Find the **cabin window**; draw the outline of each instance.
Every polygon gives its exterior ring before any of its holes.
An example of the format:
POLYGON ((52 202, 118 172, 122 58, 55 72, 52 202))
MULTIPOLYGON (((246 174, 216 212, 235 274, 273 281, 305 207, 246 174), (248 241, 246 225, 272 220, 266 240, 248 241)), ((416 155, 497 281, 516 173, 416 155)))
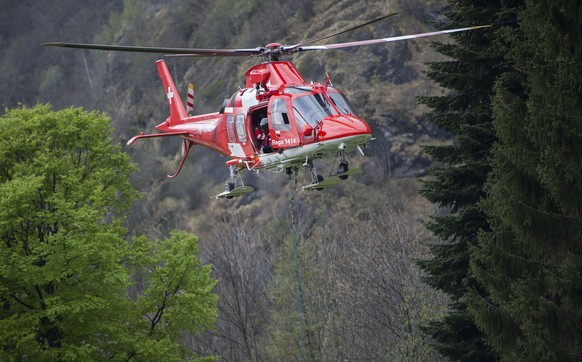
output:
POLYGON ((286 131, 291 129, 290 120, 288 115, 287 110, 285 99, 275 99, 272 104, 271 108, 272 126, 275 131, 286 131))
POLYGON ((232 143, 236 142, 236 130, 235 126, 234 117, 233 115, 227 115, 226 120, 226 126, 228 139, 230 143, 232 143))
POLYGON ((245 123, 244 125, 245 118, 244 114, 237 114, 235 120, 236 127, 236 131, 238 138, 239 142, 243 143, 247 142, 247 138, 246 134, 245 123))

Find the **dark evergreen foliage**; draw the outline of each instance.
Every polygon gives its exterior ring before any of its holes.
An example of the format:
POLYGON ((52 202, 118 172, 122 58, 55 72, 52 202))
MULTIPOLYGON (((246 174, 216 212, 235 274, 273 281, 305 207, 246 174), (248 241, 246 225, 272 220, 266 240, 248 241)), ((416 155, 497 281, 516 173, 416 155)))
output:
POLYGON ((582 356, 582 212, 582 142, 582 51, 581 33, 582 8, 578 1, 527 1, 525 9, 519 14, 519 27, 513 31, 506 30, 502 39, 509 50, 509 60, 515 62, 515 71, 502 76, 496 84, 494 102, 494 126, 500 141, 493 151, 493 170, 487 187, 489 195, 482 205, 492 224, 492 230, 482 235, 472 251, 471 271, 487 292, 487 296, 471 294, 469 300, 470 310, 494 349, 506 360, 548 360, 555 361, 580 360, 582 356))
POLYGON ((441 163, 441 167, 432 169, 430 178, 425 180, 421 193, 429 200, 448 210, 446 216, 433 216, 427 227, 445 243, 431 245, 432 258, 419 261, 419 265, 427 272, 426 283, 448 294, 453 302, 447 315, 441 320, 431 322, 425 329, 437 342, 437 347, 441 354, 453 360, 496 360, 498 356, 490 350, 466 309, 465 296, 468 290, 476 291, 477 295, 484 293, 469 271, 470 246, 476 243, 478 232, 490 229, 486 216, 479 208, 479 200, 485 196, 484 185, 491 168, 489 157, 492 146, 496 139, 492 124, 491 99, 495 79, 510 69, 511 63, 506 61, 503 55, 504 49, 496 45, 496 34, 501 24, 512 18, 514 9, 519 6, 520 1, 451 1, 451 7, 447 15, 450 23, 440 24, 441 27, 454 27, 472 24, 494 24, 492 29, 457 35, 455 44, 437 44, 436 49, 451 60, 430 64, 428 75, 442 86, 452 91, 451 95, 421 98, 421 101, 432 108, 427 117, 454 137, 454 145, 426 147, 426 151, 436 160, 441 163))

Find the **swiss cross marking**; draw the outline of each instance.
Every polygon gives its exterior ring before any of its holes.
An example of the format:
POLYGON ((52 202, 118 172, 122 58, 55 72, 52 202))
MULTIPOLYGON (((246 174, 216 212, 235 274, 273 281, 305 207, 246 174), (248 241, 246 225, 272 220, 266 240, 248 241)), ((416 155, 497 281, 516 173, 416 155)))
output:
POLYGON ((168 99, 170 104, 172 104, 172 98, 174 97, 174 93, 172 92, 171 87, 168 87, 168 91, 167 96, 168 99))

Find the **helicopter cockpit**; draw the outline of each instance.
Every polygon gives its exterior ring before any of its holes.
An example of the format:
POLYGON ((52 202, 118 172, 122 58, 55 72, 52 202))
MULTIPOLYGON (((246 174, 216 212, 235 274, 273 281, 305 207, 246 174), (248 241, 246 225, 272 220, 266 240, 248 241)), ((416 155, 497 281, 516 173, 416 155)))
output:
POLYGON ((314 142, 316 138, 316 134, 324 119, 331 117, 336 118, 340 116, 356 116, 352 106, 344 95, 335 88, 318 85, 304 85, 300 86, 288 86, 280 93, 271 97, 269 105, 271 136, 274 146, 286 148, 314 142))
POLYGON ((332 115, 337 115, 337 111, 331 106, 327 97, 322 93, 313 93, 311 88, 291 87, 286 89, 287 92, 298 96, 293 97, 292 102, 293 110, 296 122, 300 128, 304 125, 308 125, 313 128, 317 127, 320 122, 325 118, 332 115))
POLYGON ((347 98, 338 90, 328 86, 325 91, 313 93, 313 88, 309 87, 295 87, 290 87, 285 89, 286 93, 297 95, 292 101, 294 113, 297 123, 305 123, 315 127, 323 119, 329 116, 334 116, 339 114, 352 115, 357 116, 347 98))

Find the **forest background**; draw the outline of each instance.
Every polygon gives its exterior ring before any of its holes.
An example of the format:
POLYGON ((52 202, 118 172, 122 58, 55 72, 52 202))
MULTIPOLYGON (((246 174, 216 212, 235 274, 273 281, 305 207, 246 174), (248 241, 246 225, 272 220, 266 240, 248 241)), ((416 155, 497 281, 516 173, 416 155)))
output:
MULTIPOLYGON (((301 348, 287 176, 281 174, 245 174, 245 181, 259 190, 246 198, 212 201, 209 197, 220 192, 227 175, 224 158, 197 148, 177 180, 167 180, 180 160, 179 143, 163 139, 125 147, 125 141, 142 131, 149 131, 168 116, 163 91, 155 69, 158 56, 43 48, 39 44, 51 41, 212 48, 249 48, 273 42, 292 43, 326 34, 394 11, 400 14, 387 21, 338 36, 336 42, 410 34, 434 29, 435 24, 465 26, 477 23, 503 23, 506 36, 457 36, 461 51, 451 46, 451 39, 438 39, 445 44, 435 50, 428 39, 347 50, 298 55, 293 60, 307 80, 324 81, 328 71, 336 87, 343 89, 362 117, 369 122, 376 138, 366 150, 367 157, 352 156, 364 172, 329 191, 304 193, 297 198, 305 343, 308 360, 437 360, 526 356, 580 357, 578 334, 568 338, 563 345, 554 340, 577 327, 568 325, 554 332, 521 309, 529 297, 543 296, 541 310, 561 317, 580 315, 576 297, 580 289, 580 214, 578 205, 563 205, 559 190, 571 189, 571 200, 582 200, 575 174, 581 169, 575 142, 566 142, 561 131, 555 131, 553 146, 563 152, 552 159, 546 140, 533 137, 534 124, 522 139, 534 139, 521 150, 537 150, 533 159, 554 160, 567 185, 552 184, 551 168, 520 167, 535 182, 540 213, 567 220, 558 234, 543 235, 532 254, 525 241, 506 241, 505 247, 486 242, 496 233, 529 239, 528 231, 518 226, 529 223, 536 217, 511 212, 514 203, 500 207, 495 201, 481 206, 485 194, 507 201, 502 155, 520 151, 499 148, 492 163, 490 153, 497 139, 503 139, 503 124, 493 125, 493 110, 503 119, 503 106, 513 107, 523 115, 521 122, 538 111, 529 103, 532 68, 526 56, 535 52, 527 37, 512 34, 520 15, 526 27, 534 15, 555 31, 560 14, 568 14, 561 29, 565 43, 531 61, 565 58, 559 69, 572 69, 581 58, 566 24, 579 31, 580 10, 572 1, 547 6, 555 12, 539 13, 542 5, 531 5, 528 14, 523 2, 502 1, 483 6, 470 1, 294 1, 275 4, 253 1, 105 1, 98 4, 59 1, 57 5, 47 2, 0 0, 0 100, 5 108, 49 102, 57 110, 76 105, 104 112, 112 118, 113 137, 140 167, 131 182, 142 194, 127 223, 130 233, 165 238, 173 230, 186 230, 198 235, 202 262, 211 264, 219 298, 216 329, 185 339, 184 343, 200 355, 219 355, 223 360, 299 360, 301 348), (500 253, 506 257, 504 267, 512 260, 531 260, 524 269, 507 270, 493 264, 486 256, 500 253), (559 263, 540 259, 547 251, 544 240, 563 239, 554 252, 559 263), (470 166, 480 172, 451 176, 446 166, 470 166), (448 124, 445 114, 477 114, 477 122, 458 119, 448 124), (512 103, 491 103, 492 94, 515 96, 512 103), (486 278, 491 270, 505 270, 503 283, 486 278), (530 275, 546 275, 547 267, 556 278, 521 279, 525 269, 530 275), (501 336, 518 346, 538 346, 518 353, 505 344, 501 336), (447 68, 448 59, 462 59, 469 68, 447 68), (420 185, 430 166, 445 165, 420 185), (507 301, 511 309, 486 310, 507 301), (507 320, 507 314, 523 315, 523 321, 507 320), (451 224, 470 225, 471 230, 452 229, 451 224), (556 55, 562 48, 575 55, 556 55), (505 72, 505 83, 494 83, 505 72)), ((216 112, 222 101, 243 85, 243 73, 256 59, 172 59, 167 61, 179 89, 191 82, 196 86, 195 113, 216 112)), ((573 92, 572 98, 552 103, 569 104, 563 118, 579 120, 579 75, 565 87, 573 92)), ((549 30, 536 34, 549 49, 555 34, 549 30)), ((569 141, 579 139, 580 129, 569 123, 569 141)), ((517 129, 504 136, 517 137, 517 129)))

